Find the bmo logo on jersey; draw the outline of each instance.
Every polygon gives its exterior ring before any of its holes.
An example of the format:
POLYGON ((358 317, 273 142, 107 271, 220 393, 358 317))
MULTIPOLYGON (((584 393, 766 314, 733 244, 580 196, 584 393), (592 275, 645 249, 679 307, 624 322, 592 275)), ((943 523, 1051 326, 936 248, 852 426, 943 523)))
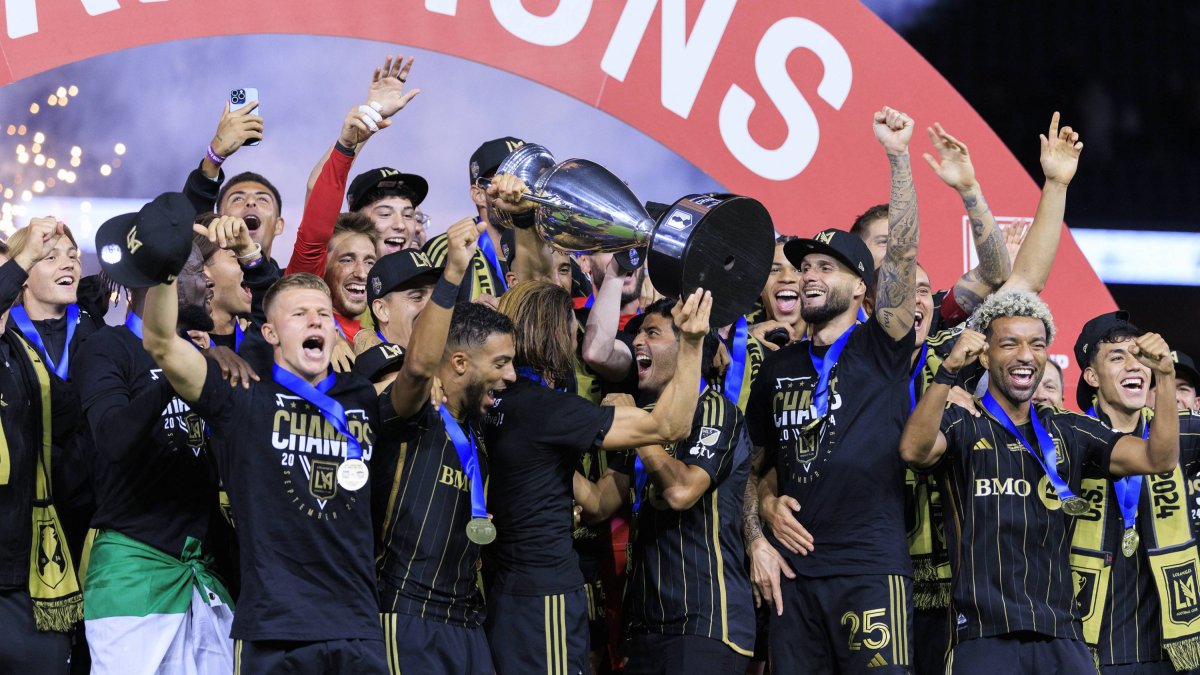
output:
POLYGON ((1026 479, 1016 478, 1007 478, 1003 479, 995 478, 975 479, 975 497, 1008 496, 1026 497, 1030 495, 1032 491, 1030 483, 1026 479))

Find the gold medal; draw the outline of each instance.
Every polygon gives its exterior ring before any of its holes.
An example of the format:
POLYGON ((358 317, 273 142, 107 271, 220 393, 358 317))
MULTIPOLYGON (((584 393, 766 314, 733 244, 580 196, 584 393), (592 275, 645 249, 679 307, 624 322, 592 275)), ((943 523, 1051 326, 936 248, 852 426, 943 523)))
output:
POLYGON ((360 459, 350 459, 345 461, 338 467, 336 475, 338 485, 344 489, 350 491, 357 491, 366 485, 369 476, 369 472, 366 464, 360 459))
POLYGON ((494 541, 497 535, 496 529, 490 519, 484 518, 472 518, 465 529, 469 540, 478 545, 487 545, 494 541))
POLYGON ((1062 509, 1068 515, 1075 517, 1083 515, 1089 512, 1090 506, 1087 501, 1077 496, 1072 496, 1062 501, 1062 509))
POLYGON ((1140 536, 1134 527, 1130 527, 1124 531, 1122 539, 1122 552, 1125 557, 1130 558, 1134 556, 1140 543, 1140 536))

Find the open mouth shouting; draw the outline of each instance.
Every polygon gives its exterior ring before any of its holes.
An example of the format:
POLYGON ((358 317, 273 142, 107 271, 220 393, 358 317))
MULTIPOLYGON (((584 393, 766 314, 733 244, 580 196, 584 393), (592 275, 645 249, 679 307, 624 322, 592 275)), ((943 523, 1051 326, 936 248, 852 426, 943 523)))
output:
POLYGON ((366 299, 366 286, 364 282, 352 281, 343 285, 347 298, 356 303, 361 302, 365 303, 366 299))
POLYGON ((261 227, 262 223, 259 216, 252 214, 243 215, 243 220, 250 231, 256 231, 261 227))
POLYGON ((653 363, 651 355, 639 346, 635 348, 635 361, 637 369, 637 375, 640 380, 645 378, 651 370, 653 363))
POLYGON ((788 289, 784 289, 776 292, 774 296, 777 314, 782 315, 790 314, 796 310, 799 303, 799 294, 794 290, 788 289))
POLYGON ((1146 383, 1145 378, 1141 375, 1131 375, 1121 379, 1120 384, 1121 388, 1129 394, 1138 395, 1144 394, 1146 390, 1146 383))
POLYGON ((803 297, 805 301, 814 304, 823 299, 827 295, 827 290, 817 285, 809 285, 804 288, 803 293, 803 297))
POLYGON ((311 334, 302 341, 302 353, 305 359, 315 361, 319 361, 323 360, 325 349, 325 336, 318 334, 311 334))
POLYGON ((1027 365, 1017 365, 1010 368, 1008 372, 1010 382, 1014 389, 1019 390, 1031 390, 1037 386, 1036 370, 1033 366, 1027 365))
POLYGON ((924 325, 925 315, 924 310, 918 307, 915 311, 914 316, 914 330, 920 331, 924 325))
POLYGON ((408 241, 406 237, 401 235, 395 235, 384 238, 383 243, 386 255, 387 254, 393 253, 404 249, 408 241))

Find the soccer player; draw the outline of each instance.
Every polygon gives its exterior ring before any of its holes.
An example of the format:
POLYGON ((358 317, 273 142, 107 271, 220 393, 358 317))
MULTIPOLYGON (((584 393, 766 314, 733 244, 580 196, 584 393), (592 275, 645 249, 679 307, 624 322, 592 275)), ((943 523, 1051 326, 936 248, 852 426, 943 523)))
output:
MULTIPOLYGON (((635 521, 630 575, 626 585, 624 617, 630 637, 625 673, 742 673, 746 668, 754 646, 755 620, 738 519, 750 466, 751 445, 743 416, 734 403, 712 387, 704 387, 688 437, 684 442, 638 448, 635 460, 615 461, 598 483, 594 501, 583 502, 585 518, 603 520, 629 501, 630 487, 635 487, 635 521)), ((634 345, 640 393, 650 406, 675 374, 680 335, 670 313, 677 301, 664 299, 651 304, 639 319, 634 345)), ((716 336, 709 338, 711 352, 716 350, 716 336)))
POLYGON ((433 267, 426 255, 419 250, 410 248, 386 255, 378 260, 368 275, 366 291, 369 311, 375 330, 373 334, 361 330, 355 343, 356 351, 354 370, 375 382, 378 390, 394 379, 403 361, 403 356, 415 329, 415 323, 429 302, 437 280, 441 277, 444 269, 433 267))
MULTIPOLYGON (((129 315, 122 326, 101 328, 81 345, 75 381, 96 448, 93 470, 97 509, 91 524, 97 533, 90 553, 85 582, 85 619, 93 673, 142 673, 228 670, 234 647, 227 634, 233 618, 231 598, 206 547, 217 499, 217 488, 203 421, 173 389, 141 342, 146 292, 139 287, 178 272, 180 299, 172 285, 171 298, 185 305, 203 305, 207 289, 197 251, 192 244, 194 214, 183 195, 166 192, 136 212, 105 221, 96 234, 96 246, 105 274, 130 290, 129 315), (179 254, 178 267, 168 270, 151 259, 167 248, 179 254)), ((173 315, 167 329, 173 334, 179 327, 173 315)), ((205 357, 188 345, 204 369, 205 357)))
POLYGON ((570 380, 574 347, 573 303, 568 292, 545 281, 519 283, 501 298, 501 310, 512 319, 516 329, 516 360, 518 379, 495 402, 487 417, 484 438, 491 475, 487 501, 499 536, 489 552, 496 569, 489 593, 486 629, 498 675, 541 673, 583 672, 588 670, 587 599, 577 557, 572 548, 572 478, 581 452, 590 448, 621 449, 676 442, 688 436, 699 390, 701 351, 712 303, 711 295, 699 289, 676 307, 672 315, 682 334, 676 375, 664 389, 652 414, 636 408, 602 408, 570 392, 557 390, 570 380))
MULTIPOLYGON (((515 379, 512 323, 507 317, 480 303, 453 304, 483 228, 466 218, 448 230, 446 266, 413 329, 411 347, 392 386, 395 418, 387 421, 391 440, 377 447, 374 495, 380 554, 377 559, 380 601, 389 665, 394 675, 401 672, 490 675, 494 669, 483 629, 484 599, 476 581, 482 547, 494 537, 484 491, 489 457, 478 443, 482 415, 515 379), (446 401, 439 409, 431 403, 430 390, 435 376, 441 384, 446 401)), ((421 252, 403 251, 384 256, 389 259, 421 252)))
MULTIPOLYGON (((771 351, 802 338, 806 334, 807 326, 801 316, 801 276, 798 269, 785 257, 784 244, 798 238, 793 236, 781 236, 776 239, 775 252, 768 278, 759 300, 763 308, 762 319, 750 327, 750 333, 765 349, 771 351)), ((884 225, 886 225, 886 213, 884 213, 884 225)))
POLYGON ((355 177, 347 190, 346 198, 349 210, 367 216, 375 225, 378 235, 377 256, 381 257, 408 248, 421 248, 416 245, 419 205, 428 194, 428 182, 421 176, 403 173, 390 167, 381 167, 363 173, 355 177))
POLYGON ((1200 373, 1197 369, 1194 360, 1187 354, 1176 350, 1172 352, 1176 364, 1177 378, 1176 398, 1178 406, 1181 411, 1189 411, 1200 413, 1200 408, 1197 404, 1197 388, 1200 384, 1200 373))
MULTIPOLYGON (((1102 673, 1121 673, 1134 666, 1141 672, 1171 673, 1200 666, 1194 647, 1200 643, 1200 627, 1181 626, 1178 618, 1190 609, 1171 583, 1155 584, 1156 578, 1171 578, 1165 567, 1177 568, 1180 563, 1200 565, 1189 523, 1185 477, 1193 475, 1200 461, 1200 425, 1193 416, 1180 416, 1179 467, 1172 472, 1107 481, 1102 478, 1084 478, 1083 493, 1103 496, 1096 509, 1100 520, 1082 520, 1076 527, 1072 551, 1080 560, 1113 561, 1102 565, 1080 565, 1076 572, 1086 584, 1078 596, 1086 603, 1082 609, 1085 640, 1098 652, 1102 673), (1173 550, 1169 562, 1163 555, 1173 550)), ((1135 356, 1134 342, 1145 333, 1129 322, 1127 312, 1105 313, 1086 322, 1074 346, 1075 358, 1083 369, 1076 397, 1081 409, 1111 429, 1145 439, 1150 431, 1152 411, 1146 407, 1153 372, 1135 356)))
POLYGON ((1032 398, 1033 403, 1038 406, 1046 405, 1051 407, 1064 408, 1065 383, 1062 368, 1053 359, 1047 359, 1047 368, 1037 387, 1032 398))
MULTIPOLYGON (((860 237, 840 230, 825 230, 812 239, 787 242, 784 253, 802 274, 802 314, 811 331, 811 340, 781 348, 768 356, 753 386, 746 418, 764 476, 758 485, 760 511, 772 531, 770 541, 752 531, 753 580, 775 609, 769 630, 772 671, 790 673, 851 671, 910 672, 911 584, 904 517, 904 467, 893 454, 910 404, 908 390, 914 341, 916 262, 919 231, 908 149, 913 120, 898 111, 885 107, 874 115, 874 132, 886 151, 892 171, 889 240, 879 275, 874 314, 864 325, 855 321, 865 295, 874 284, 875 272, 870 250, 860 237), (803 577, 781 581, 779 574, 803 577)), ((757 515, 747 521, 757 531, 757 515)))
POLYGON ((55 377, 39 352, 15 330, 8 311, 34 267, 67 239, 60 223, 51 218, 34 218, 24 230, 22 252, 11 257, 5 249, 0 258, 0 356, 7 365, 0 369, 0 422, 4 441, 0 448, 0 541, 0 625, 4 626, 4 639, 0 640, 0 671, 65 675, 71 671, 71 629, 82 619, 82 598, 75 568, 78 552, 69 548, 51 489, 53 475, 61 469, 52 464, 51 445, 62 445, 73 432, 80 416, 77 396, 61 380, 55 377))
MULTIPOLYGON (((1055 328, 1048 307, 1032 293, 1006 292, 990 296, 970 319, 977 331, 965 330, 906 425, 899 448, 904 460, 915 467, 936 472, 942 482, 952 574, 953 647, 947 662, 947 673, 975 673, 993 670, 999 662, 1013 673, 1094 672, 1095 666, 1084 639, 1076 597, 1079 582, 1093 590, 1095 579, 1071 574, 1071 535, 1077 523, 1101 519, 1095 503, 1104 497, 1085 491, 1084 474, 1119 476, 1171 472, 1178 460, 1179 424, 1173 400, 1158 404, 1148 439, 1120 434, 1083 415, 1046 407, 1036 409, 1029 403, 1043 371, 1055 328), (978 356, 990 378, 980 417, 945 402, 960 370, 978 356)), ((1169 399, 1174 389, 1174 372, 1167 345, 1158 335, 1144 334, 1131 343, 1128 350, 1155 373, 1158 390, 1169 399)), ((1105 566, 1102 558, 1086 568, 1096 572, 1105 566)))
POLYGON ((267 318, 261 334, 274 347, 273 371, 241 388, 223 383, 218 366, 205 363, 197 350, 173 332, 177 306, 173 287, 162 284, 150 289, 146 303, 144 344, 173 388, 207 421, 221 479, 229 495, 240 549, 241 607, 233 623, 235 672, 243 673, 273 672, 286 668, 305 673, 387 673, 374 571, 370 488, 365 463, 370 461, 381 420, 387 415, 388 397, 379 397, 370 382, 352 373, 330 373, 331 352, 337 334, 329 288, 318 277, 303 273, 280 278, 263 299, 267 318))

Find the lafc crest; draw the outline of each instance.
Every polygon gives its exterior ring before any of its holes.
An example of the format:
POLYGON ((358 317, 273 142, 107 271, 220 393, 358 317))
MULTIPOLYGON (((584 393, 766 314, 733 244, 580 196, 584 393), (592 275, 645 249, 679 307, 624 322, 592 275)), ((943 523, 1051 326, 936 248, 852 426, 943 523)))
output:
POLYGON ((1176 564, 1164 566, 1161 572, 1168 592, 1166 597, 1168 617, 1172 623, 1187 625, 1200 617, 1200 600, 1197 569, 1194 561, 1189 560, 1176 564))
POLYGON ((56 524, 51 520, 41 520, 36 523, 36 535, 38 539, 37 558, 34 571, 42 582, 49 588, 55 588, 65 579, 67 572, 67 566, 66 559, 62 551, 62 542, 61 535, 56 524))

